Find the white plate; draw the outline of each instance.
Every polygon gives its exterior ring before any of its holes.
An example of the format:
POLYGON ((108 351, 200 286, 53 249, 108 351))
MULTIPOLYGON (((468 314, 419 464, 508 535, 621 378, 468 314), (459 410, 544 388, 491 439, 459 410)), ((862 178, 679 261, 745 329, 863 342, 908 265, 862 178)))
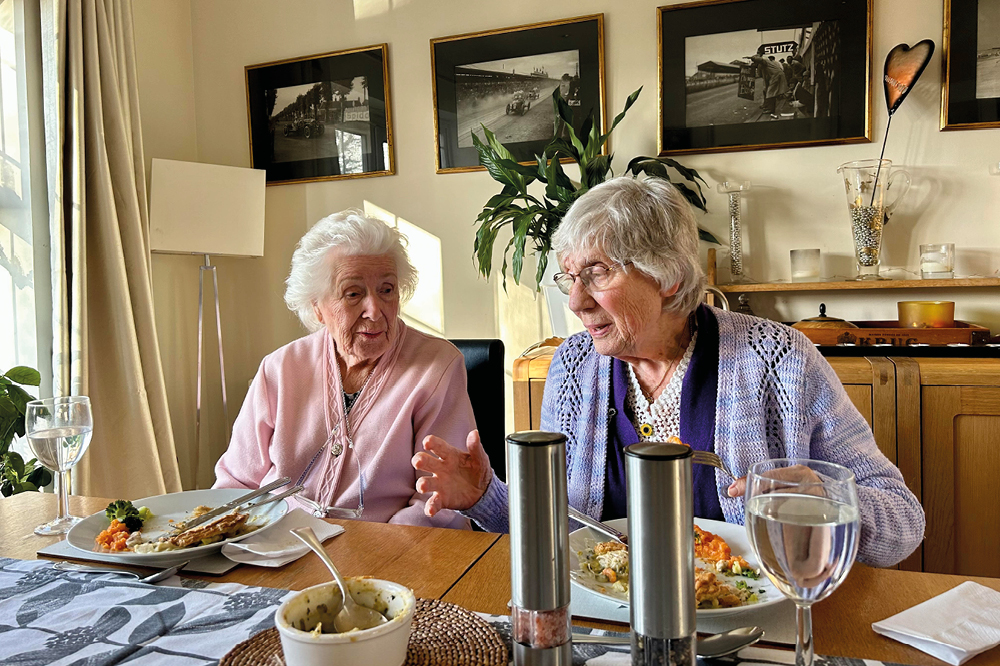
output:
MULTIPOLYGON (((146 541, 153 540, 170 531, 173 525, 188 518, 195 507, 203 505, 213 507, 221 506, 249 492, 245 489, 204 489, 157 496, 132 501, 136 507, 146 506, 155 516, 143 524, 143 535, 146 541)), ((207 545, 186 548, 178 550, 144 554, 131 552, 113 553, 103 552, 116 561, 158 567, 163 567, 219 551, 224 544, 241 540, 268 528, 280 519, 289 510, 285 499, 251 511, 248 523, 262 526, 258 530, 239 536, 207 545)), ((68 543, 79 550, 93 552, 97 549, 94 538, 110 524, 103 510, 84 519, 71 528, 67 536, 68 543)))
MULTIPOLYGON (((574 585, 596 595, 623 605, 629 605, 629 594, 613 591, 607 583, 599 583, 596 578, 582 571, 579 565, 579 553, 599 542, 608 541, 608 537, 585 527, 571 533, 569 539, 572 560, 571 573, 571 580, 574 585)), ((697 609, 697 619, 711 619, 738 614, 780 602, 784 597, 762 571, 759 579, 754 580, 743 577, 721 577, 728 582, 733 583, 738 580, 744 580, 754 590, 764 589, 765 593, 759 595, 759 602, 733 608, 697 609)), ((750 546, 744 526, 699 518, 694 521, 701 529, 716 534, 721 537, 730 545, 733 555, 741 555, 757 570, 759 565, 750 546)), ((608 525, 626 534, 628 530, 627 519, 607 520, 608 525)))

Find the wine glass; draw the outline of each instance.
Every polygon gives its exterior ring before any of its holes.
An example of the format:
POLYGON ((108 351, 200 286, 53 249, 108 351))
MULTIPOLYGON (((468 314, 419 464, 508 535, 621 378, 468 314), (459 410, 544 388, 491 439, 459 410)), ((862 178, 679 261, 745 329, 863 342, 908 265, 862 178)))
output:
POLYGON ((29 446, 40 463, 53 472, 56 479, 58 499, 57 517, 52 521, 36 527, 34 532, 39 535, 47 536, 63 534, 83 518, 70 515, 68 507, 68 489, 69 471, 85 453, 89 445, 93 429, 93 420, 90 399, 85 396, 72 396, 34 400, 27 403, 26 416, 26 432, 29 446))
POLYGON ((854 472, 839 465, 815 460, 786 458, 769 460, 754 464, 748 471, 746 493, 746 523, 749 540, 764 572, 779 590, 796 604, 797 614, 796 666, 811 666, 814 656, 810 605, 829 596, 847 575, 856 557, 859 531, 859 509, 854 472))

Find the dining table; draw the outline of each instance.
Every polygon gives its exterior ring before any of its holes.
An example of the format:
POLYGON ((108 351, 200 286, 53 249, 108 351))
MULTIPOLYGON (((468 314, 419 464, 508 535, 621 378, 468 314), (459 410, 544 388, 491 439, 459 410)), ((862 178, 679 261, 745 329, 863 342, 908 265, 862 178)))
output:
MULTIPOLYGON (((510 537, 493 533, 333 519, 327 521, 343 526, 345 531, 323 544, 325 549, 345 576, 368 576, 398 582, 413 589, 417 597, 446 601, 478 613, 508 616, 510 596, 510 537)), ((828 598, 813 606, 814 641, 817 654, 921 666, 938 666, 944 662, 873 631, 871 625, 970 580, 1000 592, 1000 579, 874 568, 856 563, 842 585, 828 598)), ((38 551, 61 539, 34 535, 33 528, 56 511, 56 497, 49 493, 28 492, 0 499, 0 558, 39 560, 38 551)), ((184 578, 287 590, 300 590, 329 580, 329 574, 318 558, 310 554, 279 568, 240 565, 219 577, 182 572, 184 578)), ((111 499, 70 496, 69 507, 73 515, 86 516, 103 510, 111 499)), ((1000 648, 991 649, 965 662, 966 666, 1000 665, 1000 648)), ((573 620, 583 626, 627 633, 627 624, 573 620)))

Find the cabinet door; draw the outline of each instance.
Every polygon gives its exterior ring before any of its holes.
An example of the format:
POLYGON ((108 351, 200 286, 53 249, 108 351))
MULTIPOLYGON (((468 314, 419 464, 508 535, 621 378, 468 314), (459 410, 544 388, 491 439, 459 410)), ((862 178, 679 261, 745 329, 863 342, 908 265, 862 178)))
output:
POLYGON ((843 384, 848 396, 873 431, 875 440, 881 451, 895 464, 897 462, 896 427, 895 367, 886 357, 848 358, 829 358, 828 361, 843 384))
POLYGON ((924 570, 930 572, 978 576, 1000 577, 1000 505, 997 501, 997 472, 1000 468, 1000 386, 923 386, 921 391, 923 496, 927 520, 924 556, 924 570))

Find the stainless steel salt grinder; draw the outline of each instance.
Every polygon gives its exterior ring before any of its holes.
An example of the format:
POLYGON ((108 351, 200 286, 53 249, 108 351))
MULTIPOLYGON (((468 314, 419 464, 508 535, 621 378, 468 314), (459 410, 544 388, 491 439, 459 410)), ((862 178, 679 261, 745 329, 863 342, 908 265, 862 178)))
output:
POLYGON ((572 652, 569 603, 570 597, 566 464, 566 437, 562 434, 527 430, 507 436, 512 606, 512 626, 514 661, 517 666, 571 666, 572 652))
POLYGON ((625 447, 630 573, 630 604, 633 666, 669 665, 694 666, 695 660, 696 608, 694 593, 693 493, 692 486, 691 448, 680 444, 649 442, 625 447))

